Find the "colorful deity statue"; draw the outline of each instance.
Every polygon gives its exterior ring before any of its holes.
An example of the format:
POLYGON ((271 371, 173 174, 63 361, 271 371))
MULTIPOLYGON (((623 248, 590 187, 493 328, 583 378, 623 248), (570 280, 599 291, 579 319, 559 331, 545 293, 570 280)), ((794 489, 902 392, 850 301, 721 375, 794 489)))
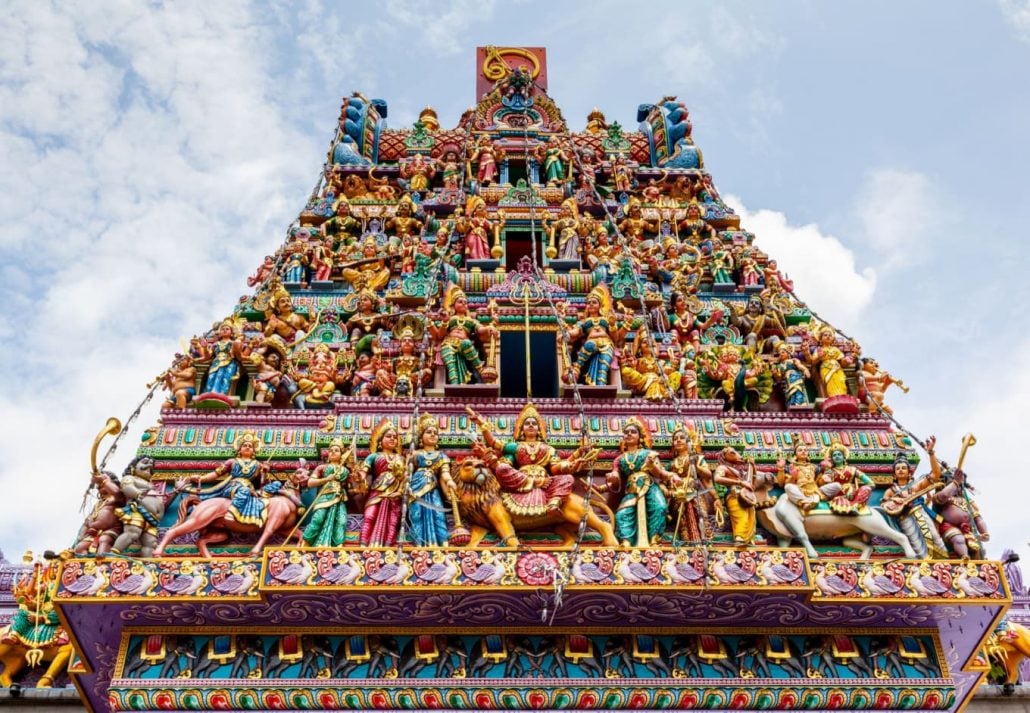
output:
POLYGON ((201 500, 225 498, 231 501, 225 519, 248 525, 264 526, 268 496, 278 493, 284 484, 279 481, 263 483, 270 470, 267 463, 261 463, 256 458, 261 446, 260 440, 253 431, 246 431, 239 434, 234 445, 236 455, 206 474, 195 474, 189 479, 197 488, 205 483, 217 483, 212 489, 200 493, 201 500))
POLYGON ((495 435, 493 426, 475 411, 467 406, 466 411, 477 425, 485 446, 508 460, 512 468, 493 467, 502 490, 501 499, 509 513, 518 516, 539 516, 560 507, 571 493, 575 484, 573 473, 589 468, 598 453, 581 446, 567 459, 560 458, 556 450, 548 443, 544 421, 533 404, 528 402, 515 420, 514 441, 503 441, 495 435))
POLYGON ((309 488, 319 488, 315 498, 308 510, 308 522, 303 531, 303 545, 311 547, 339 547, 345 544, 347 529, 347 484, 351 475, 348 464, 353 465, 352 458, 353 452, 346 450, 342 438, 336 438, 330 444, 326 451, 325 459, 310 473, 302 469, 297 472, 309 488))
POLYGON ((634 339, 632 351, 624 357, 620 367, 623 385, 631 390, 633 394, 649 400, 658 401, 671 398, 673 393, 678 393, 682 374, 666 360, 661 360, 656 357, 651 337, 645 327, 638 330, 634 339))
POLYGON ((585 254, 587 263, 596 276, 597 282, 605 282, 614 271, 615 259, 619 252, 616 246, 611 245, 609 232, 604 225, 597 224, 585 254))
POLYGON ((449 535, 445 517, 444 494, 450 499, 455 487, 450 472, 450 458, 438 448, 439 430, 435 417, 429 414, 423 414, 416 425, 415 433, 417 449, 413 456, 412 470, 409 489, 408 524, 410 538, 415 545, 423 547, 447 546, 449 535))
POLYGON ((702 320, 700 316, 703 306, 699 299, 674 290, 670 296, 670 310, 667 316, 668 324, 671 331, 678 335, 680 345, 695 344, 695 349, 700 340, 700 334, 715 322, 715 318, 710 316, 707 320, 702 320))
POLYGON ((130 546, 139 545, 139 556, 146 558, 152 556, 158 541, 158 529, 167 505, 178 494, 179 489, 162 490, 152 483, 154 460, 147 456, 142 456, 133 459, 126 467, 120 480, 120 486, 125 499, 125 505, 116 513, 122 524, 122 530, 111 548, 112 553, 125 553, 130 546))
POLYGON ((818 481, 820 485, 831 485, 836 484, 840 486, 840 492, 828 499, 829 508, 833 513, 849 515, 862 515, 868 513, 868 501, 874 486, 873 481, 856 467, 848 464, 849 449, 838 440, 834 440, 824 453, 821 473, 818 481))
POLYGON ((354 367, 350 374, 350 395, 356 397, 370 397, 380 395, 380 390, 376 376, 382 367, 382 362, 376 338, 371 338, 365 342, 364 348, 357 351, 354 367))
POLYGON ((657 453, 651 449, 652 439, 650 431, 641 419, 635 416, 627 419, 623 426, 623 436, 620 446, 620 454, 614 461, 612 470, 608 477, 609 488, 624 487, 625 493, 615 513, 615 528, 616 536, 622 546, 645 547, 658 543, 665 528, 668 504, 662 489, 664 483, 676 488, 680 483, 679 477, 663 467, 657 453))
MULTIPOLYGON (((960 468, 953 471, 944 470, 938 482, 943 486, 931 495, 930 499, 937 516, 938 527, 941 537, 951 552, 959 558, 980 558, 984 556, 982 543, 990 539, 986 525, 975 502, 970 499, 964 471, 960 468)), ((931 454, 931 466, 935 457, 931 454)))
POLYGON ((286 386, 289 381, 287 374, 291 367, 286 346, 278 334, 264 339, 259 347, 253 350, 250 357, 256 368, 252 380, 254 392, 254 400, 259 403, 273 403, 281 386, 286 386))
POLYGON ((928 508, 928 496, 938 488, 941 477, 941 467, 935 455, 936 438, 930 437, 924 445, 930 457, 931 475, 918 479, 913 478, 912 468, 905 453, 899 453, 894 462, 892 483, 884 492, 880 504, 881 509, 893 518, 910 542, 919 559, 947 557, 947 549, 938 531, 933 513, 928 508))
POLYGON ((419 215, 416 207, 409 194, 405 194, 397 205, 396 213, 385 221, 384 228, 387 234, 396 238, 396 243, 401 243, 407 238, 420 237, 424 223, 424 218, 419 215))
POLYGON ((91 477, 91 485, 96 491, 98 499, 80 529, 74 550, 75 554, 83 555, 93 549, 99 557, 110 551, 121 530, 121 522, 118 516, 119 509, 125 505, 125 497, 118 478, 112 473, 98 470, 94 470, 91 477))
POLYGON ((733 274, 735 267, 734 257, 732 248, 719 242, 713 249, 707 265, 709 273, 711 277, 713 286, 726 286, 735 285, 733 274))
POLYGON ((749 394, 753 393, 759 405, 768 401, 772 390, 772 376, 762 359, 749 350, 737 345, 726 344, 714 349, 702 352, 698 358, 699 368, 698 393, 701 398, 724 398, 730 410, 737 411, 747 410, 748 406, 749 394))
POLYGON ((634 197, 630 201, 626 217, 618 223, 619 230, 626 238, 629 245, 633 246, 647 239, 649 234, 655 234, 658 230, 658 224, 643 218, 642 211, 639 201, 634 197))
POLYGON ((634 183, 634 172, 631 166, 621 156, 612 160, 611 167, 612 184, 615 192, 620 193, 631 191, 634 183))
POLYGON ((764 278, 751 248, 742 246, 737 251, 736 256, 736 263, 740 277, 739 281, 741 286, 746 290, 751 289, 760 289, 764 278))
POLYGON ((216 342, 202 342, 202 358, 210 361, 205 383, 205 392, 212 392, 226 395, 230 394, 238 376, 240 361, 249 355, 249 349, 241 334, 236 332, 236 328, 232 321, 224 320, 218 328, 216 342))
POLYGON ((503 152, 497 150, 490 139, 485 135, 480 138, 467 163, 467 171, 469 180, 473 179, 472 164, 476 166, 475 180, 481 187, 497 182, 497 160, 503 156, 503 152))
POLYGON ((263 284, 271 276, 275 269, 275 259, 270 255, 266 255, 262 263, 258 268, 253 275, 247 278, 247 285, 251 287, 257 287, 263 284))
POLYGON ((729 316, 732 324, 737 327, 745 339, 745 343, 749 349, 757 353, 763 353, 765 345, 767 332, 777 336, 786 334, 786 325, 782 315, 778 310, 769 308, 761 296, 757 294, 751 294, 743 308, 735 305, 729 316))
POLYGON ((395 336, 399 343, 399 353, 388 362, 380 366, 376 374, 376 385, 382 395, 400 397, 413 397, 417 391, 430 383, 432 374, 431 357, 424 358, 417 353, 418 344, 415 331, 410 327, 404 327, 395 336))
POLYGON ((264 332, 265 336, 270 337, 276 334, 288 344, 291 344, 301 339, 312 327, 307 317, 295 311, 290 293, 283 286, 279 285, 272 290, 268 308, 265 313, 266 321, 264 332))
POLYGON ((389 326, 390 316, 379 311, 379 298, 377 294, 367 288, 358 293, 358 310, 346 320, 346 325, 351 343, 356 343, 366 336, 373 335, 379 330, 389 326))
POLYGON ((439 350, 446 369, 448 384, 467 384, 475 379, 482 383, 492 383, 497 377, 495 367, 484 360, 477 348, 475 341, 483 345, 493 345, 499 333, 495 326, 481 324, 468 313, 468 299, 464 292, 455 285, 451 285, 443 300, 442 321, 430 320, 429 331, 440 344, 439 350))
POLYGON ((687 206, 685 218, 676 226, 683 241, 695 246, 700 246, 704 244, 712 245, 717 242, 717 232, 713 226, 704 219, 704 211, 698 203, 692 200, 687 206))
POLYGON ((327 282, 330 280, 332 271, 334 266, 334 239, 331 237, 326 237, 323 241, 315 246, 312 251, 311 259, 312 279, 313 282, 327 282))
POLYGON ((496 245, 499 239, 499 232, 507 220, 502 210, 498 212, 498 220, 494 221, 489 218, 485 201, 476 195, 468 200, 465 213, 456 219, 454 230, 464 238, 466 260, 490 260, 492 256, 491 249, 491 238, 496 245))
POLYGON ((776 346, 775 359, 770 368, 774 379, 780 386, 783 392, 785 405, 789 408, 802 408, 810 405, 806 384, 806 380, 810 377, 810 372, 803 362, 795 356, 793 347, 786 342, 781 342, 776 346))
POLYGON ((371 484, 365 506, 359 542, 362 546, 391 546, 396 544, 400 525, 407 480, 407 463, 401 452, 401 441, 396 427, 390 420, 383 418, 373 430, 369 442, 370 453, 358 469, 357 475, 358 491, 366 490, 371 476, 371 484))
POLYGON ((680 426, 672 433, 672 449, 673 457, 667 469, 675 475, 670 492, 674 512, 673 516, 680 529, 675 531, 675 536, 689 543, 704 543, 709 541, 713 535, 709 516, 722 517, 722 501, 713 496, 713 474, 701 450, 701 438, 692 427, 680 426))
POLYGON ((864 392, 865 398, 870 405, 870 412, 882 412, 888 415, 892 415, 893 411, 891 407, 884 403, 884 396, 887 389, 892 385, 898 386, 904 393, 908 393, 909 389, 903 382, 886 371, 881 369, 876 359, 864 356, 861 360, 861 368, 858 374, 859 381, 861 388, 860 393, 864 392))
POLYGON ((551 259, 579 261, 581 256, 580 225, 575 199, 570 198, 565 200, 560 206, 558 219, 552 222, 547 220, 547 214, 544 215, 543 223, 544 229, 549 233, 549 245, 545 254, 551 259))
POLYGON ((193 364, 193 358, 188 354, 176 354, 174 363, 161 377, 165 387, 170 395, 164 403, 162 408, 173 408, 184 409, 196 394, 196 379, 197 371, 193 364))
POLYGON ((585 129, 587 133, 594 134, 601 134, 607 132, 608 126, 604 113, 598 107, 594 107, 588 115, 585 129))
POLYGON ((580 382, 590 386, 605 386, 609 384, 609 377, 617 346, 624 338, 626 323, 622 317, 617 317, 612 309, 610 294, 604 284, 592 289, 587 296, 582 319, 566 331, 567 345, 570 350, 576 342, 582 341, 575 354, 575 358, 563 351, 566 346, 561 331, 557 333, 564 370, 563 377, 566 383, 580 382))
POLYGON ((667 347, 668 361, 671 367, 679 374, 680 392, 685 399, 698 399, 698 380, 696 359, 697 349, 693 342, 688 342, 685 347, 681 346, 677 332, 671 332, 670 341, 667 347))
POLYGON ((352 287, 356 291, 368 290, 379 291, 386 287, 390 278, 390 270, 386 260, 386 256, 380 253, 379 247, 374 237, 368 236, 363 240, 359 252, 351 254, 350 261, 342 268, 341 273, 343 277, 352 287))
POLYGON ((785 490, 783 497, 787 498, 803 512, 807 512, 840 492, 840 488, 832 484, 820 484, 818 480, 818 466, 811 461, 809 448, 804 442, 800 434, 791 434, 793 454, 789 461, 781 457, 777 461, 776 483, 785 490))
POLYGON ((444 155, 442 163, 442 173, 443 187, 445 191, 455 191, 459 190, 462 174, 457 152, 449 149, 444 155))
MULTIPOLYGON (((52 688, 57 677, 67 669, 73 653, 73 646, 61 622, 53 600, 57 589, 59 570, 58 563, 35 562, 30 570, 23 573, 15 580, 12 592, 18 607, 7 626, 0 630, 0 664, 4 665, 0 678, 0 687, 13 689, 14 680, 28 663, 34 666, 44 662, 51 662, 36 684, 36 688, 52 688)), ((26 553, 25 560, 32 561, 32 552, 26 553)), ((11 698, 17 698, 15 690, 11 690, 11 698)))
POLYGON ((302 284, 306 282, 308 265, 310 261, 308 254, 307 239, 309 234, 306 228, 296 234, 294 242, 286 249, 288 250, 282 269, 282 277, 285 282, 293 284, 302 284))
POLYGON ((729 517, 734 543, 738 545, 749 545, 753 543, 756 530, 756 509, 757 497, 755 493, 755 469, 753 460, 746 461, 733 447, 727 446, 720 453, 717 465, 713 473, 713 480, 716 493, 724 502, 725 510, 729 517))
POLYGON ((399 167, 401 177, 408 180, 408 189, 413 192, 420 192, 428 190, 431 181, 437 170, 433 160, 421 154, 416 154, 409 159, 401 161, 399 167))
POLYGON ((844 367, 853 365, 853 358, 846 356, 836 343, 836 333, 831 327, 825 325, 818 330, 818 344, 808 346, 806 358, 808 362, 814 365, 818 365, 818 383, 824 397, 829 398, 848 394, 847 382, 844 367))
POLYGON ((319 343, 310 354, 306 373, 302 375, 295 372, 290 375, 297 385, 297 390, 293 397, 298 406, 303 409, 327 408, 331 405, 333 395, 336 390, 337 366, 337 355, 331 351, 330 347, 324 343, 319 343))
POLYGON ((570 159, 558 142, 557 137, 551 137, 546 144, 537 147, 537 156, 542 165, 543 180, 550 186, 558 185, 570 179, 571 168, 570 159))
POLYGON ((350 205, 346 197, 340 196, 335 202, 333 207, 334 215, 320 226, 320 231, 324 236, 332 238, 334 251, 348 247, 353 244, 362 229, 362 222, 350 214, 350 205))

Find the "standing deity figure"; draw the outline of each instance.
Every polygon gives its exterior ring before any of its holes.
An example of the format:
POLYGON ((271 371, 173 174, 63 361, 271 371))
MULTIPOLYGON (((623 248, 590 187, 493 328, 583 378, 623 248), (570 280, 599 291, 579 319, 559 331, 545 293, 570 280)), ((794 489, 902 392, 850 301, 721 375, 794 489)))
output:
POLYGON ((580 382, 592 386, 608 386, 611 367, 616 354, 616 346, 625 335, 625 323, 612 310, 610 294, 604 284, 592 289, 587 296, 582 319, 566 331, 568 346, 563 342, 561 331, 557 333, 560 352, 582 339, 582 343, 579 347, 573 360, 570 354, 563 353, 562 362, 564 366, 563 379, 569 384, 580 382))
POLYGON ((629 246, 634 247, 641 242, 647 239, 648 234, 652 234, 658 232, 658 224, 643 218, 639 200, 633 197, 630 201, 626 217, 618 223, 618 229, 625 237, 629 246))
POLYGON ((838 440, 834 440, 824 454, 821 473, 818 481, 821 486, 838 484, 841 492, 829 498, 828 502, 830 510, 838 514, 850 514, 861 515, 869 512, 867 503, 874 487, 874 482, 857 468, 848 464, 849 449, 838 440))
POLYGON ((466 384, 472 382, 474 378, 481 383, 490 383, 496 379, 496 371, 485 363, 478 351, 473 338, 485 345, 488 341, 494 339, 500 334, 494 325, 483 325, 468 314, 468 299, 464 292, 455 285, 451 285, 444 298, 442 321, 431 320, 429 324, 430 333, 441 343, 439 350, 446 369, 448 384, 466 384))
POLYGON ((771 367, 773 377, 780 385, 783 391, 785 404, 788 408, 795 407, 802 407, 810 405, 806 385, 806 379, 811 376, 808 368, 795 356, 792 346, 784 341, 777 345, 776 352, 776 357, 771 367))
POLYGON ((610 274, 614 272, 615 259, 618 254, 618 249, 610 244, 610 238, 607 228, 603 225, 597 224, 591 236, 592 240, 588 244, 585 255, 587 264, 594 273, 596 283, 607 282, 610 274))
POLYGON ((293 239, 292 245, 288 249, 288 253, 283 268, 283 278, 285 282, 296 284, 305 283, 309 261, 306 240, 309 234, 306 229, 297 233, 293 239))
POLYGON ((689 543, 704 543, 709 541, 713 535, 709 515, 722 519, 722 501, 713 496, 713 474, 701 450, 701 437, 692 429, 681 425, 672 434, 672 457, 668 470, 676 476, 670 493, 673 503, 675 521, 679 524, 679 530, 675 536, 689 543))
POLYGON ((216 342, 201 342, 202 358, 210 361, 205 383, 205 392, 210 392, 229 395, 235 383, 239 369, 239 362, 249 354, 249 350, 244 341, 242 335, 237 333, 232 321, 226 320, 218 327, 216 342))
POLYGON ((428 190, 432 178, 436 173, 436 166, 434 161, 421 154, 415 154, 412 158, 400 162, 400 176, 409 181, 409 190, 413 192, 420 192, 428 190))
POLYGON ((409 238, 420 238, 422 233, 425 219, 419 212, 409 194, 405 194, 398 203, 395 215, 387 219, 383 226, 387 234, 393 237, 396 243, 403 243, 409 238))
POLYGON ((713 480, 716 493, 725 502, 725 510, 728 514, 735 544, 747 546, 753 543, 756 530, 756 511, 755 476, 754 461, 746 461, 733 447, 727 446, 720 453, 717 465, 713 473, 713 480))
POLYGON ((399 342, 399 353, 387 364, 381 366, 376 374, 376 383, 379 390, 383 395, 399 397, 413 397, 418 389, 426 386, 432 377, 431 361, 428 355, 425 361, 417 352, 416 332, 410 327, 404 327, 395 337, 399 342))
POLYGON ((196 394, 196 369, 193 365, 193 358, 188 354, 176 354, 174 364, 161 376, 165 386, 170 395, 163 404, 163 408, 173 408, 184 409, 196 394))
POLYGON ((652 436, 646 425, 640 418, 635 416, 627 419, 623 426, 623 436, 620 446, 620 455, 613 461, 613 468, 607 479, 609 489, 625 487, 625 493, 615 513, 615 535, 623 547, 648 547, 659 542, 665 528, 668 504, 661 485, 667 484, 675 488, 680 485, 680 478, 662 466, 657 453, 652 448, 652 436))
POLYGON ((819 383, 824 396, 830 398, 848 394, 846 376, 843 367, 853 364, 853 358, 845 356, 844 352, 836 345, 836 335, 833 329, 827 325, 818 330, 818 344, 808 346, 807 360, 814 365, 818 365, 819 383))
POLYGON ((631 191, 634 183, 634 172, 625 159, 620 156, 611 161, 611 173, 614 190, 619 193, 631 191))
POLYGON ((481 187, 497 182, 497 168, 496 161, 503 153, 496 150, 490 138, 484 135, 480 138, 467 163, 467 174, 470 181, 473 177, 472 164, 476 165, 475 179, 481 187))
POLYGON ((262 263, 255 272, 255 274, 247 278, 247 285, 251 287, 257 287, 264 284, 264 283, 274 271, 275 267, 275 259, 270 255, 266 255, 262 263))
POLYGON ((265 336, 270 337, 276 334, 288 344, 298 341, 310 330, 311 325, 307 317, 295 311, 290 293, 280 284, 272 290, 268 308, 265 313, 266 323, 264 330, 265 336))
POLYGON ((692 199, 687 206, 684 219, 678 223, 677 228, 683 241, 696 247, 701 247, 704 243, 711 247, 717 240, 717 232, 713 226, 704 219, 704 212, 699 204, 692 199))
POLYGON ((152 480, 154 462, 150 457, 136 457, 126 468, 120 480, 121 489, 125 499, 125 505, 116 514, 122 522, 123 530, 114 543, 110 551, 117 553, 125 552, 131 545, 138 544, 140 548, 139 553, 142 558, 151 557, 158 542, 158 528, 166 507, 170 500, 178 494, 179 489, 172 489, 166 492, 154 487, 152 480))
POLYGON ((546 252, 550 259, 568 260, 579 261, 581 256, 580 223, 575 199, 570 198, 565 200, 560 206, 558 219, 552 222, 548 221, 547 214, 544 215, 543 226, 549 236, 549 245, 546 252))
POLYGON ((351 215, 349 203, 345 197, 341 196, 334 203, 334 215, 320 226, 320 231, 324 236, 333 238, 333 250, 338 250, 342 247, 349 247, 361 233, 362 227, 361 221, 351 215))
POLYGON ((365 337, 376 334, 378 330, 385 328, 389 325, 390 316, 379 311, 379 297, 375 292, 367 289, 358 292, 357 311, 347 319, 346 326, 351 343, 355 344, 365 337))
POLYGON ((289 386, 289 379, 286 375, 291 366, 288 356, 286 345, 277 334, 264 339, 260 347, 252 351, 250 358, 256 367, 252 380, 254 395, 254 400, 258 403, 270 403, 274 401, 280 386, 289 386))
POLYGON ((502 489, 501 500, 510 513, 517 516, 538 516, 560 507, 572 492, 575 482, 572 474, 589 467, 596 453, 580 447, 567 459, 561 459, 555 449, 548 444, 544 422, 534 405, 529 402, 515 419, 514 440, 505 442, 496 436, 492 425, 471 408, 465 408, 478 427, 485 446, 508 461, 492 465, 502 489))
POLYGON ((467 202, 465 214, 456 219, 454 230, 464 238, 466 260, 490 260, 492 256, 491 249, 491 238, 496 245, 499 238, 499 232, 507 220, 502 210, 498 212, 498 221, 493 221, 489 218, 485 201, 480 197, 474 196, 467 202))
POLYGON ((89 515, 81 526, 74 550, 75 554, 82 555, 86 554, 94 547, 96 555, 101 556, 109 552, 121 531, 120 510, 125 504, 125 498, 119 479, 112 473, 95 469, 91 477, 92 486, 96 488, 98 499, 89 515))
POLYGON ((702 352, 698 360, 700 368, 698 393, 701 398, 724 398, 730 410, 737 411, 747 410, 749 395, 754 393, 759 404, 765 403, 770 398, 772 387, 772 377, 763 360, 752 352, 734 344, 725 344, 716 349, 702 352))
POLYGON ((648 400, 659 401, 671 398, 673 394, 679 392, 682 374, 666 360, 659 360, 654 353, 650 334, 645 327, 641 327, 634 338, 632 351, 624 357, 620 368, 623 384, 637 396, 641 396, 648 400))
POLYGON ((402 510, 402 501, 406 488, 407 464, 401 452, 401 442, 397 429, 391 421, 384 418, 375 427, 370 435, 369 446, 370 453, 357 469, 356 490, 360 492, 368 488, 369 476, 372 480, 365 506, 359 542, 362 546, 393 546, 397 542, 402 510))
POLYGON ((905 393, 909 393, 909 388, 905 386, 903 382, 886 371, 881 369, 876 359, 864 356, 861 360, 861 368, 858 374, 859 381, 866 399, 870 405, 870 413, 882 412, 888 415, 892 415, 893 411, 891 407, 884 403, 884 396, 887 389, 892 385, 896 385, 905 393))
POLYGON ((570 159, 559 144, 555 137, 551 137, 546 144, 537 147, 537 157, 542 163, 542 170, 543 178, 548 186, 554 186, 566 182, 570 177, 569 173, 571 168, 570 159))
POLYGON ((409 492, 408 522, 410 539, 416 546, 427 547, 447 546, 449 537, 445 514, 443 494, 452 500, 455 486, 450 473, 450 458, 438 449, 439 431, 435 417, 429 414, 423 414, 416 425, 416 444, 418 449, 414 452, 409 492))
POLYGON ((445 153, 442 165, 442 177, 444 190, 449 191, 458 191, 460 184, 462 171, 458 159, 458 155, 455 151, 451 150, 445 153))
POLYGON ((763 274, 758 265, 750 248, 741 248, 738 253, 736 261, 740 276, 740 285, 745 288, 761 288, 763 279, 763 274))
MULTIPOLYGON (((960 468, 953 471, 944 471, 938 482, 943 486, 931 496, 941 537, 953 554, 961 558, 973 557, 980 558, 984 557, 982 543, 991 539, 985 523, 975 502, 968 497, 968 489, 964 471, 960 468)), ((931 454, 931 466, 935 457, 931 454)))
POLYGON ((914 478, 907 456, 900 452, 894 462, 892 484, 885 490, 879 506, 895 520, 900 530, 907 538, 920 559, 947 557, 947 549, 938 532, 933 514, 929 511, 926 498, 940 487, 941 469, 934 452, 936 440, 933 436, 926 441, 925 447, 930 457, 931 475, 918 479, 914 478))
POLYGON ((315 467, 312 473, 299 469, 296 474, 306 480, 306 487, 320 488, 309 509, 309 521, 303 532, 303 545, 311 547, 339 547, 345 544, 347 527, 347 492, 346 487, 350 474, 348 462, 351 453, 346 450, 342 438, 337 438, 332 441, 327 449, 324 462, 315 467))
POLYGON ((312 282, 328 282, 331 277, 332 270, 334 266, 334 252, 333 248, 334 240, 332 237, 326 237, 323 241, 314 248, 312 252, 311 266, 313 270, 312 282))

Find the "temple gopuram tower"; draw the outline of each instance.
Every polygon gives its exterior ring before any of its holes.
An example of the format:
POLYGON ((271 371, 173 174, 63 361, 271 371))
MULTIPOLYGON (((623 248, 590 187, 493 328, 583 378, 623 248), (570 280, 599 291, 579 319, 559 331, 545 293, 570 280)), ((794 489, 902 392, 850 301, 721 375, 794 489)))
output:
MULTIPOLYGON (((151 388, 167 399, 158 424, 147 431, 135 457, 116 478, 97 463, 98 449, 122 428, 113 418, 93 443, 93 506, 77 541, 51 562, 21 576, 22 607, 7 632, 5 653, 65 664, 90 710, 501 710, 732 709, 959 710, 985 675, 989 659, 980 652, 1011 601, 1001 564, 985 559, 985 526, 965 485, 962 460, 972 444, 922 443, 894 422, 884 391, 899 382, 808 305, 721 196, 695 138, 687 107, 670 95, 639 105, 635 130, 591 111, 582 129, 572 129, 548 91, 545 49, 484 47, 476 53, 476 103, 449 129, 428 106, 410 128, 388 128, 389 102, 357 92, 345 97, 320 182, 274 254, 257 260, 248 297, 194 336, 151 388)), ((1013 623, 992 644, 1026 630, 1013 623)))

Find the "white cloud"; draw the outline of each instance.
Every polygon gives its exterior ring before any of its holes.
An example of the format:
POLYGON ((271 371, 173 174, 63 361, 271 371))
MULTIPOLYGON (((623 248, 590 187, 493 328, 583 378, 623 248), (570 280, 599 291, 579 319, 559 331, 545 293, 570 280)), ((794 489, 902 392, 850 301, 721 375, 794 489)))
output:
POLYGON ((910 266, 924 260, 932 241, 938 244, 949 237, 942 229, 943 206, 929 177, 921 173, 890 168, 882 168, 869 172, 854 208, 861 228, 862 244, 871 246, 878 254, 880 269, 890 269, 910 266))
POLYGON ((1030 0, 999 0, 999 6, 1004 19, 1013 29, 1017 37, 1020 41, 1030 43, 1030 0))
POLYGON ((741 226, 756 235, 756 245, 777 261, 780 271, 794 280, 796 294, 833 324, 846 330, 857 321, 862 312, 870 302, 876 287, 876 274, 871 268, 857 269, 854 254, 835 237, 824 233, 817 224, 791 225, 784 213, 765 209, 752 212, 736 196, 728 196, 726 200, 741 217, 741 226))

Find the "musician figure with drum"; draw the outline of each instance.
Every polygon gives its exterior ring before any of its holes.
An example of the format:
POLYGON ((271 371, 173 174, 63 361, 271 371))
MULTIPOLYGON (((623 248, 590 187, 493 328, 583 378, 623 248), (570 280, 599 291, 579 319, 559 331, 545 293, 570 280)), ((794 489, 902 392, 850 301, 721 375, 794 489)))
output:
POLYGON ((729 517, 735 545, 742 546, 753 544, 756 526, 755 464, 752 458, 746 461, 733 447, 727 446, 720 453, 713 477, 716 492, 724 501, 729 517))

